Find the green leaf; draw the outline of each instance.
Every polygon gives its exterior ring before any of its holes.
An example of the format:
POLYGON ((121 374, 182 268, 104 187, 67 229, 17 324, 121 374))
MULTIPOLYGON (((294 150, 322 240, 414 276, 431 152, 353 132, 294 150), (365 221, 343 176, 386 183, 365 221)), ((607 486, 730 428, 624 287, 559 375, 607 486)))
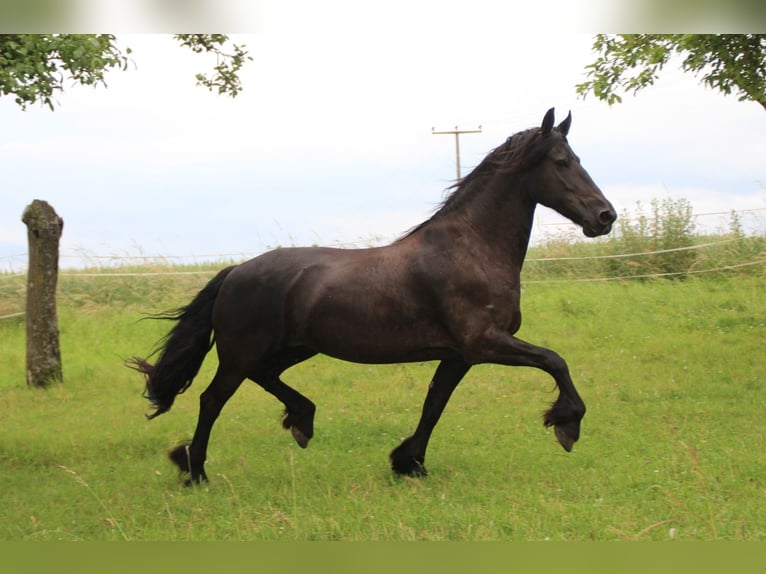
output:
POLYGON ((740 94, 740 100, 758 101, 766 110, 766 34, 694 34, 680 35, 676 34, 654 35, 649 34, 611 35, 599 34, 594 37, 593 50, 597 55, 596 61, 585 66, 587 80, 575 86, 578 95, 583 98, 590 93, 610 104, 622 102, 619 92, 624 89, 635 93, 653 84, 672 55, 683 56, 682 69, 686 72, 701 75, 703 83, 726 94, 736 91, 740 94))

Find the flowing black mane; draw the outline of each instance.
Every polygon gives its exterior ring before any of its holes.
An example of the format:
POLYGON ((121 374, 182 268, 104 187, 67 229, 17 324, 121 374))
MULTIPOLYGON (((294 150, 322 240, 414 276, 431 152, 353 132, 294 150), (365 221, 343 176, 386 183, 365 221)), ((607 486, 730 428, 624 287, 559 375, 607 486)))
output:
POLYGON ((504 143, 490 151, 484 159, 466 176, 446 189, 450 192, 431 217, 403 235, 400 239, 405 239, 421 229, 436 219, 450 213, 471 199, 482 190, 490 178, 497 173, 509 174, 521 172, 534 166, 546 156, 555 142, 556 137, 566 137, 557 130, 544 134, 540 128, 532 128, 517 133, 509 137, 504 143))

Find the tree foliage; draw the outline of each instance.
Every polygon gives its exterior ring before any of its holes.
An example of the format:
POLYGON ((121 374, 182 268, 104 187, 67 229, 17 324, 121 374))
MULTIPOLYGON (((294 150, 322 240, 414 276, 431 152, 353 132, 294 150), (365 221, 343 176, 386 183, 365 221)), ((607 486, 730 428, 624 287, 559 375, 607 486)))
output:
MULTIPOLYGON (((0 34, 0 96, 13 95, 17 104, 24 109, 30 104, 39 102, 54 110, 56 102, 55 95, 63 92, 66 80, 85 85, 106 85, 105 74, 112 69, 126 70, 131 62, 129 57, 132 52, 129 46, 123 50, 117 45, 116 36, 107 34, 0 34)), ((238 74, 244 63, 250 59, 244 46, 235 44, 230 45, 228 36, 221 34, 179 34, 174 37, 180 44, 196 53, 210 53, 216 56, 217 62, 211 74, 197 74, 197 84, 235 98, 242 88, 238 74)))
MULTIPOLYGON (((106 85, 104 75, 111 68, 127 69, 129 58, 116 47, 114 35, 76 35, 20 34, 12 35, 2 34, 0 38, 0 96, 14 95, 16 103, 24 109, 31 103, 42 102, 54 110, 54 94, 63 91, 65 76, 82 85, 106 85)), ((128 48, 126 54, 131 54, 128 48)))
POLYGON ((245 62, 253 59, 247 55, 247 49, 242 45, 232 44, 229 52, 226 46, 228 42, 228 36, 221 34, 176 34, 175 38, 184 46, 189 48, 195 53, 211 53, 215 55, 217 60, 213 76, 201 73, 196 74, 197 85, 206 87, 211 91, 217 90, 219 94, 227 94, 234 98, 242 90, 239 73, 245 62))
POLYGON ((575 86, 578 94, 584 98, 589 92, 611 105, 622 101, 621 90, 635 93, 644 88, 653 85, 662 69, 674 55, 682 56, 681 69, 700 76, 703 83, 726 94, 736 93, 741 101, 754 101, 766 108, 766 34, 694 34, 690 35, 674 34, 636 34, 614 35, 599 34, 594 38, 593 49, 598 55, 596 61, 586 67, 587 80, 575 86))

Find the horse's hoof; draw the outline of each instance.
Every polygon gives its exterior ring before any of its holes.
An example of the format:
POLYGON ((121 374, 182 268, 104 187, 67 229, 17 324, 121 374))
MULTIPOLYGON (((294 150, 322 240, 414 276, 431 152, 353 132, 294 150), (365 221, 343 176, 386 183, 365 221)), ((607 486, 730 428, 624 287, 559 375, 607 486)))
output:
POLYGON ((561 445, 567 452, 571 452, 572 448, 576 440, 572 438, 563 430, 560 427, 554 426, 554 432, 557 439, 561 445))
POLYGON ((202 483, 207 484, 209 482, 206 474, 203 471, 199 476, 186 478, 183 483, 184 487, 197 487, 202 485, 202 483))
POLYGON ((425 478, 428 476, 428 472, 425 466, 416 461, 414 461, 413 465, 406 469, 392 467, 392 469, 397 475, 412 478, 425 478))
POLYGON ((293 437, 297 443, 300 447, 305 449, 308 445, 310 439, 297 427, 294 425, 290 427, 290 429, 293 437))
POLYGON ((415 478, 427 478, 428 472, 423 463, 413 458, 398 457, 392 452, 391 461, 391 468, 397 475, 415 478))
POLYGON ((415 463, 413 467, 410 471, 406 473, 406 476, 413 478, 425 478, 428 476, 428 472, 425 466, 418 461, 414 461, 415 463))

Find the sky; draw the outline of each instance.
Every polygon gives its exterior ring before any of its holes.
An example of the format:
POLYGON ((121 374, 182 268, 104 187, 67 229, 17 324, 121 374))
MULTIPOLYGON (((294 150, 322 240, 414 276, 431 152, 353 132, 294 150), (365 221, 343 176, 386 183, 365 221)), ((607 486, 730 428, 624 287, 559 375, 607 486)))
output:
MULTIPOLYGON (((119 45, 132 48, 130 69, 107 75, 108 88, 67 86, 55 111, 34 104, 24 111, 9 97, 0 98, 0 271, 17 271, 26 265, 26 229, 20 219, 24 209, 34 198, 48 201, 66 223, 61 241, 62 267, 123 264, 142 257, 181 261, 241 259, 280 245, 364 246, 387 243, 430 216, 455 178, 455 140, 431 130, 482 129, 460 138, 463 175, 512 133, 539 125, 547 109, 555 106, 559 122, 571 109, 573 120, 569 142, 587 170, 621 215, 654 198, 686 198, 698 214, 742 209, 746 224, 766 228, 766 114, 761 106, 712 91, 671 62, 655 85, 611 107, 593 97, 578 98, 574 88, 595 56, 591 50, 593 32, 569 32, 565 12, 556 26, 523 23, 542 14, 520 15, 489 1, 422 3, 406 12, 382 9, 350 14, 333 9, 336 0, 322 2, 263 2, 245 27, 255 32, 233 36, 236 42, 246 44, 253 59, 241 73, 244 90, 235 100, 195 86, 194 73, 208 69, 210 62, 180 47, 169 34, 118 34, 119 45)), ((558 215, 540 206, 534 231, 536 240, 564 229, 558 215)), ((720 225, 727 217, 710 216, 699 220, 720 225)))

